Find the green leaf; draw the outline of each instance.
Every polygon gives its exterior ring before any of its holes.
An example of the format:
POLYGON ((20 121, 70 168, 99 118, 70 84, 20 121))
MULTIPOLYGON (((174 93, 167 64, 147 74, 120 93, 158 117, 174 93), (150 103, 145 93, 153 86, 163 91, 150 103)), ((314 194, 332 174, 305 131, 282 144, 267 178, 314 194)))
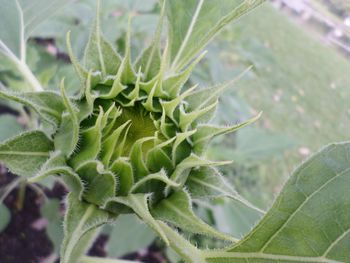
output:
POLYGON ((49 223, 46 228, 46 232, 54 246, 54 250, 56 253, 59 252, 63 238, 62 223, 62 217, 60 213, 60 200, 56 199, 50 199, 45 202, 45 203, 41 208, 40 210, 43 217, 47 219, 49 223))
POLYGON ((8 114, 2 114, 0 117, 0 142, 1 142, 9 138, 22 132, 23 131, 23 127, 19 124, 16 117, 12 115, 8 114))
POLYGON ((242 237, 251 231, 251 230, 258 222, 261 218, 261 214, 256 213, 254 210, 248 208, 240 203, 236 202, 232 202, 226 199, 224 203, 220 202, 216 205, 211 207, 214 220, 216 226, 219 230, 237 237, 242 237))
POLYGON ((126 127, 130 125, 130 121, 129 121, 116 128, 107 138, 106 137, 102 143, 102 148, 101 155, 100 159, 101 159, 105 166, 109 166, 111 159, 116 147, 119 138, 122 137, 122 134, 126 127))
POLYGON ((121 62, 121 58, 114 50, 110 43, 108 43, 103 36, 101 32, 100 23, 100 1, 98 0, 97 3, 96 14, 96 18, 93 29, 90 36, 89 41, 86 48, 84 56, 84 64, 86 69, 91 70, 97 70, 101 71, 103 76, 116 74, 121 62))
POLYGON ((167 13, 169 24, 169 32, 170 50, 172 66, 173 71, 177 72, 183 68, 214 36, 218 32, 227 24, 231 21, 237 19, 246 13, 264 2, 264 0, 213 0, 209 1, 201 0, 179 0, 177 1, 167 1, 167 13))
POLYGON ((98 161, 89 161, 78 167, 76 171, 83 182, 85 186, 85 190, 83 196, 85 200, 94 204, 99 205, 103 205, 107 199, 109 199, 115 196, 117 187, 117 182, 115 176, 110 171, 105 171, 102 163, 98 161))
POLYGON ((110 170, 117 176, 118 180, 118 194, 123 196, 128 194, 134 182, 133 170, 131 165, 128 161, 128 160, 123 158, 119 158, 111 165, 110 170))
POLYGON ((136 181, 144 177, 148 174, 150 174, 143 158, 142 145, 146 142, 154 139, 154 137, 145 137, 136 141, 133 145, 130 151, 130 162, 132 165, 135 172, 134 174, 136 178, 134 178, 136 181))
POLYGON ((12 172, 21 176, 29 177, 35 175, 40 169, 42 165, 46 162, 49 157, 50 152, 54 149, 52 141, 41 131, 38 130, 36 131, 25 132, 0 144, 0 159, 12 172))
POLYGON ((180 107, 179 116, 179 125, 181 129, 183 132, 187 132, 189 128, 190 127, 197 124, 197 123, 206 122, 210 121, 210 120, 213 116, 215 112, 218 101, 214 101, 213 103, 200 109, 195 110, 188 113, 187 113, 181 108, 180 107))
POLYGON ((10 1, 4 0, 0 0, 0 39, 7 47, 11 48, 12 52, 19 58, 21 58, 21 46, 25 45, 25 41, 36 28, 40 24, 69 2, 72 0, 54 0, 50 1, 42 0, 33 0, 29 1, 25 0, 16 0, 10 1))
MULTIPOLYGON (((186 127, 191 124, 195 119, 197 123, 206 123, 210 121, 213 117, 215 113, 217 103, 219 98, 224 91, 231 87, 251 70, 252 67, 248 67, 236 77, 222 84, 216 85, 212 87, 195 91, 190 94, 186 97, 186 101, 188 105, 186 109, 187 113, 186 114, 184 110, 180 111, 180 126, 182 121, 186 127)), ((252 118, 252 122, 256 119, 252 118)), ((259 118, 260 114, 259 115, 255 118, 259 118)), ((219 135, 221 133, 218 131, 219 135)))
POLYGON ((79 125, 78 118, 76 110, 67 95, 64 86, 64 81, 62 80, 60 87, 61 92, 62 96, 63 102, 67 111, 63 115, 61 124, 54 139, 55 149, 60 151, 67 156, 70 156, 74 151, 78 142, 79 138, 79 125))
POLYGON ((66 44, 68 55, 72 64, 82 83, 85 84, 84 82, 85 82, 88 76, 88 71, 82 67, 79 62, 73 51, 72 45, 71 42, 71 31, 68 31, 66 35, 66 44))
POLYGON ((162 85, 163 85, 163 89, 169 94, 171 98, 175 98, 178 96, 181 89, 186 82, 187 82, 191 75, 195 67, 202 59, 205 56, 206 52, 204 52, 198 56, 191 64, 184 69, 180 71, 175 74, 170 75, 169 77, 165 78, 162 85))
POLYGON ((134 215, 125 214, 127 215, 120 215, 117 220, 112 229, 107 246, 108 255, 112 257, 119 257, 132 252, 138 251, 148 246, 156 237, 154 233, 148 226, 144 224, 134 215), (126 243, 125 240, 129 240, 126 243))
POLYGON ((129 207, 146 223, 161 237, 166 244, 168 244, 168 240, 166 236, 162 230, 159 226, 157 221, 154 219, 149 210, 148 205, 149 194, 131 194, 125 197, 117 197, 110 199, 111 200, 105 204, 107 208, 110 204, 114 202, 125 205, 129 207))
POLYGON ((147 161, 146 161, 148 169, 151 171, 159 171, 163 169, 167 171, 175 169, 171 159, 168 155, 166 151, 166 147, 170 147, 168 146, 177 138, 175 137, 172 138, 162 143, 155 144, 155 146, 147 152, 147 161))
POLYGON ((150 174, 144 177, 134 184, 130 190, 130 192, 136 192, 136 190, 146 184, 150 181, 158 181, 162 182, 167 185, 172 187, 176 187, 181 186, 177 183, 176 183, 169 179, 164 170, 163 169, 158 172, 153 174, 150 174))
POLYGON ((184 191, 176 191, 169 197, 163 200, 157 205, 152 209, 152 213, 156 218, 170 223, 175 226, 187 231, 194 233, 202 234, 210 236, 216 238, 235 242, 238 240, 234 238, 223 233, 221 233, 210 226, 197 217, 192 210, 192 202, 190 197, 188 193, 184 191))
POLYGON ((206 160, 199 157, 193 154, 190 155, 190 156, 185 159, 180 163, 177 165, 175 170, 173 173, 170 177, 170 179, 176 182, 178 182, 182 185, 184 185, 188 177, 188 175, 191 169, 196 167, 213 166, 224 165, 232 162, 218 162, 206 160))
POLYGON ((65 159, 61 152, 59 151, 51 153, 50 157, 42 166, 39 172, 35 176, 28 179, 27 181, 30 183, 35 183, 41 181, 50 176, 55 175, 60 175, 64 182, 72 192, 79 195, 79 199, 81 199, 84 190, 84 186, 82 181, 79 177, 74 171, 71 167, 67 166, 65 159))
POLYGON ((243 262, 343 262, 349 262, 350 228, 350 197, 348 193, 350 182, 349 160, 350 142, 333 144, 325 148, 305 162, 295 171, 270 210, 256 227, 237 245, 226 251, 207 251, 203 253, 210 263, 243 262))
MULTIPOLYGON (((12 53, 19 58, 21 57, 21 47, 23 43, 24 37, 23 31, 24 29, 23 20, 23 16, 21 8, 19 5, 18 1, 13 0, 15 1, 0 0, 0 42, 9 49, 10 47, 12 53)), ((0 44, 0 52, 4 52, 4 47, 0 44)))
POLYGON ((11 219, 11 214, 8 208, 1 202, 0 205, 0 233, 6 228, 9 223, 11 219))
POLYGON ((2 53, 14 63, 17 69, 27 81, 34 91, 41 91, 42 89, 41 85, 26 64, 26 41, 36 27, 51 15, 62 7, 71 0, 54 0, 50 1, 42 0, 33 0, 29 1, 23 0, 16 0, 10 1, 4 0, 0 0, 0 53, 2 53))
POLYGON ((103 123, 102 118, 103 120, 104 113, 102 108, 100 108, 100 112, 96 120, 95 125, 82 131, 80 135, 79 144, 79 149, 72 157, 70 161, 71 165, 76 168, 77 167, 85 162, 90 160, 94 160, 98 155, 101 150, 102 131, 103 127, 103 123))
POLYGON ((232 199, 261 214, 265 214, 265 212, 255 206, 245 199, 235 190, 215 168, 211 167, 202 167, 198 169, 191 172, 186 183, 186 185, 193 198, 207 198, 224 197, 228 197, 232 199))
POLYGON ((61 115, 65 108, 61 97, 56 93, 48 91, 38 92, 33 92, 17 93, 5 90, 0 90, 0 98, 14 101, 22 104, 32 109, 39 114, 39 116, 49 123, 57 127, 61 120, 61 115))
POLYGON ((135 70, 141 68, 144 75, 143 77, 146 81, 151 79, 156 76, 160 69, 161 61, 161 47, 160 45, 162 29, 164 21, 165 5, 166 1, 163 1, 162 7, 159 20, 154 38, 152 42, 149 47, 148 47, 141 53, 140 57, 136 60, 135 65, 135 70))
POLYGON ((49 1, 43 0, 33 0, 29 1, 25 0, 19 0, 20 5, 23 11, 24 23, 25 39, 28 39, 38 26, 53 15, 58 11, 68 4, 74 1, 70 0, 53 0, 49 1))
POLYGON ((79 201, 77 197, 72 193, 70 193, 67 198, 67 209, 64 221, 64 240, 61 249, 61 263, 74 263, 79 262, 79 260, 90 246, 97 233, 96 231, 98 227, 106 223, 110 222, 113 218, 108 212, 101 210, 95 205, 79 201))
POLYGON ((226 134, 234 132, 254 122, 261 117, 261 113, 256 116, 249 119, 248 120, 238 124, 232 126, 226 127, 221 127, 205 124, 207 125, 200 125, 197 127, 197 131, 193 136, 194 148, 194 152, 199 155, 201 155, 205 153, 206 149, 208 146, 210 141, 217 136, 226 134))
POLYGON ((169 240, 170 246, 172 248, 188 263, 206 263, 205 259, 204 258, 201 254, 199 249, 198 249, 185 239, 178 233, 162 221, 157 221, 159 225, 166 235, 169 240))
POLYGON ((127 84, 131 84, 135 83, 137 77, 135 71, 131 62, 131 16, 129 16, 128 23, 125 40, 125 52, 124 57, 122 62, 123 66, 123 72, 121 76, 122 83, 127 84))

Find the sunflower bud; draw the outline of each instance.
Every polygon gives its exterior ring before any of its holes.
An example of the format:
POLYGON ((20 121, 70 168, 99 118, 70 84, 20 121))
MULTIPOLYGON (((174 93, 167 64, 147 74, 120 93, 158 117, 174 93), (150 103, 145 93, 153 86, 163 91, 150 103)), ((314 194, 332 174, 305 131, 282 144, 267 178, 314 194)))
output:
POLYGON ((63 80, 60 87, 61 95, 47 91, 32 93, 15 94, 7 92, 0 92, 2 97, 20 102, 36 111, 41 118, 44 131, 27 132, 1 146, 0 149, 8 153, 12 150, 25 152, 29 155, 20 160, 14 155, 3 159, 8 167, 18 174, 30 177, 29 182, 35 182, 50 175, 58 175, 68 186, 77 199, 113 216, 123 213, 135 213, 147 223, 168 243, 167 237, 158 220, 164 221, 189 231, 232 241, 232 238, 215 230, 196 217, 192 210, 191 198, 213 197, 225 195, 242 202, 246 202, 229 186, 214 167, 228 163, 206 160, 205 153, 210 140, 216 136, 232 132, 254 121, 258 116, 238 125, 226 127, 218 127, 209 123, 215 112, 219 96, 232 82, 206 89, 197 89, 197 85, 185 88, 192 71, 205 53, 198 56, 184 67, 174 69, 171 64, 168 45, 161 47, 161 35, 164 13, 164 5, 156 34, 150 46, 144 50, 135 62, 131 62, 130 27, 127 34, 125 53, 123 59, 106 40, 101 33, 98 16, 86 47, 83 64, 79 63, 73 53, 70 43, 70 33, 67 34, 67 44, 70 57, 82 84, 79 94, 69 97, 66 93, 63 80))

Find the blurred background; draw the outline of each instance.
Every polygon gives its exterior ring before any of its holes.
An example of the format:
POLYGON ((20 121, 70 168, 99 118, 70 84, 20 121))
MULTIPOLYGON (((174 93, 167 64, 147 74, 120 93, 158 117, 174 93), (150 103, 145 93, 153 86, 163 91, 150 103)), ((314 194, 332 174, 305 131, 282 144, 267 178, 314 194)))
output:
MULTIPOLYGON (((214 122, 222 124, 232 124, 243 121, 263 110, 263 115, 255 124, 213 142, 209 154, 212 159, 235 161, 221 171, 248 200, 262 208, 267 209, 297 164, 328 143, 349 139, 350 113, 350 2, 346 0, 273 0, 225 28, 207 48, 209 52, 189 82, 200 83, 202 88, 234 78, 252 64, 254 68, 223 96, 214 122)), ((45 187, 29 187, 25 192, 28 197, 21 206, 19 189, 15 190, 5 198, 9 216, 5 217, 5 212, 0 213, 0 258, 13 248, 13 256, 2 262, 53 262, 57 259, 54 252, 59 250, 59 245, 62 238, 61 223, 62 208, 61 201, 66 189, 51 180, 45 187), (25 247, 27 256, 34 261, 16 261, 16 247, 25 247), (39 246, 28 246, 28 239, 36 230, 43 243, 39 246), (26 234, 26 241, 18 241, 16 236, 21 231, 26 234), (1 245, 5 240, 12 245, 1 245), (42 197, 43 191, 48 199, 42 197)), ((71 30, 73 49, 81 59, 94 16, 95 0, 78 0, 67 4, 31 33, 28 48, 28 63, 43 85, 55 91, 61 78, 65 77, 68 90, 72 93, 79 88, 79 82, 70 64, 65 45, 66 31, 71 30)), ((97 255, 138 259, 144 262, 178 262, 174 253, 164 248, 149 229, 132 216, 123 216, 115 226, 105 229, 90 253, 97 255)), ((123 53, 128 14, 133 13, 132 28, 132 54, 135 58, 151 39, 157 22, 159 10, 156 0, 102 0, 102 27, 105 35, 123 53)), ((207 204, 208 209, 197 209, 197 213, 208 222, 225 232, 240 236, 244 235, 259 218, 258 214, 223 199, 207 204)), ((0 120, 7 125, 0 125, 0 142, 22 130, 21 117, 2 100, 0 106, 0 120)), ((22 88, 24 83, 4 57, 0 57, 0 80, 8 86, 22 88)), ((15 177, 3 169, 0 176, 0 187, 5 191, 15 177)), ((193 236, 191 240, 203 247, 218 245, 213 241, 202 237, 193 236)), ((45 9, 36 8, 36 12, 45 15, 45 9)))

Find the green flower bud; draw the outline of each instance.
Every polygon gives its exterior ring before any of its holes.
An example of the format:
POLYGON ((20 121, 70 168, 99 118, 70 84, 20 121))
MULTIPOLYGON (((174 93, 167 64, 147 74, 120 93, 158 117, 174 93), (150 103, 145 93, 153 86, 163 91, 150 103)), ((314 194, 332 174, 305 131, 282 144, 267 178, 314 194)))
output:
POLYGON ((26 133, 2 146, 16 151, 19 144, 26 145, 19 150, 31 152, 31 156, 22 160, 11 158, 3 161, 18 174, 30 177, 29 182, 35 182, 50 175, 58 175, 70 189, 73 195, 82 202, 94 205, 101 212, 116 216, 122 213, 135 213, 145 221, 168 243, 167 238, 157 220, 162 220, 189 231, 232 241, 232 238, 218 232, 197 218, 191 209, 191 196, 196 198, 225 195, 247 204, 234 190, 230 188, 214 167, 228 163, 205 160, 205 154, 208 144, 213 137, 234 131, 254 121, 258 116, 238 125, 227 127, 217 127, 209 123, 215 112, 219 96, 232 82, 206 89, 197 89, 197 85, 189 88, 185 88, 192 71, 205 54, 203 53, 183 67, 174 69, 169 63, 170 57, 168 46, 162 47, 160 39, 164 13, 164 5, 155 37, 150 46, 144 50, 135 62, 131 63, 130 27, 126 39, 126 49, 123 59, 104 38, 100 30, 98 16, 86 47, 83 64, 79 63, 73 53, 70 44, 70 33, 67 34, 67 44, 70 58, 82 82, 80 93, 70 98, 66 93, 63 80, 60 87, 61 96, 53 92, 43 92, 16 94, 1 91, 2 97, 20 102, 33 109, 40 115, 45 133, 39 131, 26 133))

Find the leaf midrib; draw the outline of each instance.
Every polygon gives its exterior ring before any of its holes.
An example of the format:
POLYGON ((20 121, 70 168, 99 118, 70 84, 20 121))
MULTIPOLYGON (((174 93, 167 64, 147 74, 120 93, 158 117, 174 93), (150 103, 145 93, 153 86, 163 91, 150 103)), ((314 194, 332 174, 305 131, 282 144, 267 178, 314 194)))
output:
POLYGON ((37 156, 48 157, 49 156, 49 152, 38 152, 22 151, 24 152, 20 151, 0 151, 0 156, 3 155, 13 155, 26 156, 30 155, 33 156, 37 156))
POLYGON ((305 199, 298 207, 288 218, 276 232, 269 238, 261 249, 260 252, 261 252, 265 251, 268 246, 274 239, 285 227, 294 217, 303 206, 308 203, 309 200, 311 199, 318 193, 323 189, 330 183, 335 180, 344 175, 346 175, 347 172, 350 171, 350 167, 349 167, 336 175, 325 182, 319 187, 311 194, 305 198, 305 199))
POLYGON ((342 262, 325 258, 326 257, 310 257, 298 256, 280 255, 268 254, 260 252, 251 252, 253 253, 247 252, 236 252, 214 251, 204 251, 202 252, 204 256, 204 257, 208 259, 213 258, 225 258, 248 259, 260 259, 279 260, 292 261, 308 263, 342 263, 342 262))

